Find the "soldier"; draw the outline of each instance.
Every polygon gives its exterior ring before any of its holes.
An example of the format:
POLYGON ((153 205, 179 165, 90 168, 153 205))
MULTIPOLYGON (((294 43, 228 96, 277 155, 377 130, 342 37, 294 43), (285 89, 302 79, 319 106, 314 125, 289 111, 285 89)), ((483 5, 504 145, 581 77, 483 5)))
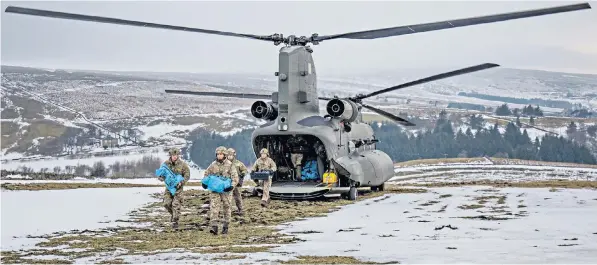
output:
POLYGON ((231 192, 238 183, 238 174, 236 168, 232 166, 232 163, 226 158, 227 152, 226 147, 222 146, 216 148, 216 160, 205 170, 205 176, 212 175, 219 175, 219 176, 231 178, 231 187, 227 189, 222 193, 210 192, 210 210, 209 215, 211 226, 210 233, 217 235, 218 231, 218 225, 217 221, 219 217, 220 208, 223 206, 224 216, 222 227, 222 234, 227 234, 231 215, 230 203, 231 203, 231 192))
MULTIPOLYGON (((180 152, 179 148, 171 148, 169 151, 169 159, 165 163, 175 174, 179 174, 183 176, 184 180, 178 183, 176 187, 176 192, 173 196, 167 188, 163 195, 163 200, 164 206, 171 215, 172 226, 174 229, 178 228, 178 222, 183 201, 182 200, 182 193, 184 185, 189 181, 190 177, 190 170, 188 164, 179 158, 180 152)), ((165 181, 164 177, 160 176, 160 181, 165 181)))
MULTIPOLYGON (((269 157, 269 153, 267 149, 263 148, 260 152, 260 157, 255 162, 253 166, 253 171, 260 171, 267 170, 276 171, 277 169, 275 162, 269 157)), ((262 207, 268 207, 270 199, 269 198, 269 190, 271 186, 272 178, 271 176, 266 180, 262 181, 263 192, 261 204, 262 207)))
POLYGON ((303 157, 303 154, 301 153, 291 153, 291 161, 293 164, 295 168, 295 173, 296 179, 300 181, 302 176, 301 175, 301 165, 303 157))
POLYGON ((227 159, 231 161, 233 166, 237 171, 239 175, 239 179, 238 183, 234 188, 233 193, 233 197, 238 210, 238 215, 243 216, 241 190, 244 178, 247 173, 247 169, 245 165, 240 161, 236 159, 236 151, 232 148, 227 149, 228 153, 227 159))

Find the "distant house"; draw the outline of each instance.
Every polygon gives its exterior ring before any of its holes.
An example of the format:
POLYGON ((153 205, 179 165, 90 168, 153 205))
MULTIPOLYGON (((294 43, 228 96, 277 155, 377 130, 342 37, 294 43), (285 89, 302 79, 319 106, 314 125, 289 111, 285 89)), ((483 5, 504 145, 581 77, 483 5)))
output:
POLYGON ((110 134, 103 139, 101 140, 103 148, 113 148, 118 146, 118 139, 113 138, 110 134))

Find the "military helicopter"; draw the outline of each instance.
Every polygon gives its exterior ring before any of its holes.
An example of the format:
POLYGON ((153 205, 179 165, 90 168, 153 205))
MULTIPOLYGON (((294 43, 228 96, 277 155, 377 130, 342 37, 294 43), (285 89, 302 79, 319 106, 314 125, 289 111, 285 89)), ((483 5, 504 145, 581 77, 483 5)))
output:
MULTIPOLYGON (((247 94, 169 90, 165 93, 260 99, 252 104, 250 111, 253 116, 267 122, 254 130, 252 137, 252 148, 257 157, 262 147, 267 149, 279 168, 274 172, 270 196, 275 199, 303 199, 341 195, 350 200, 357 200, 358 189, 369 187, 375 191, 383 191, 385 182, 394 176, 394 164, 389 156, 376 148, 377 140, 370 125, 362 121, 362 108, 376 113, 404 126, 415 126, 412 122, 363 102, 367 98, 432 81, 500 66, 491 62, 436 75, 365 94, 342 98, 338 97, 320 97, 317 90, 317 74, 312 56, 313 50, 308 44, 318 45, 322 41, 337 39, 374 39, 468 26, 587 9, 592 8, 586 3, 452 20, 322 36, 313 33, 310 37, 292 35, 285 37, 281 34, 263 35, 245 34, 102 17, 9 6, 4 12, 38 16, 164 29, 237 37, 272 42, 276 45, 285 44, 279 51, 279 69, 274 73, 278 78, 278 91, 271 94, 247 94), (299 165, 292 165, 291 154, 303 154, 303 163, 315 164, 317 179, 304 181, 299 165), (320 116, 319 100, 328 101, 326 107, 327 115, 320 116)), ((255 191, 261 193, 261 187, 255 191)))

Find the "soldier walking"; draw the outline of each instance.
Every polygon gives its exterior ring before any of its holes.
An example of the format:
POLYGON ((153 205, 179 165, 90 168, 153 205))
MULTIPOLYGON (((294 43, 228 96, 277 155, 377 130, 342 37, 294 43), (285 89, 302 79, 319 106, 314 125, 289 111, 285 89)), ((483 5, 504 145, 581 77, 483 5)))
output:
MULTIPOLYGON (((267 149, 263 148, 260 152, 260 158, 257 159, 252 167, 254 172, 259 171, 263 171, 268 170, 276 172, 277 168, 275 162, 269 157, 269 153, 267 149)), ((270 175, 268 179, 263 181, 262 182, 263 193, 261 203, 261 207, 268 207, 270 199, 269 196, 269 190, 271 186, 272 176, 270 175)))
POLYGON ((231 187, 224 190, 224 193, 210 192, 210 209, 209 214, 211 226, 210 233, 217 235, 218 233, 218 223, 220 208, 223 208, 224 214, 224 219, 222 223, 222 234, 227 234, 231 216, 231 192, 238 182, 238 173, 235 167, 233 167, 231 162, 226 158, 227 154, 227 150, 225 146, 221 146, 216 149, 216 159, 205 171, 205 176, 212 175, 216 175, 229 178, 231 179, 231 187))
POLYGON ((239 175, 239 179, 238 184, 234 187, 233 192, 233 197, 238 211, 238 215, 243 216, 243 209, 241 191, 244 178, 248 171, 245 165, 240 161, 236 159, 236 151, 232 148, 227 149, 228 153, 227 157, 232 163, 232 165, 236 170, 239 175))
MULTIPOLYGON (((175 229, 178 228, 178 222, 183 201, 182 200, 182 193, 184 185, 189 181, 190 177, 190 170, 188 164, 179 158, 180 152, 179 148, 171 148, 169 151, 169 159, 165 163, 175 174, 179 174, 183 176, 184 180, 178 183, 176 187, 175 195, 172 195, 167 187, 163 195, 163 200, 164 206, 170 214, 171 216, 172 227, 175 229)), ((164 177, 160 176, 160 181, 165 181, 164 177)))

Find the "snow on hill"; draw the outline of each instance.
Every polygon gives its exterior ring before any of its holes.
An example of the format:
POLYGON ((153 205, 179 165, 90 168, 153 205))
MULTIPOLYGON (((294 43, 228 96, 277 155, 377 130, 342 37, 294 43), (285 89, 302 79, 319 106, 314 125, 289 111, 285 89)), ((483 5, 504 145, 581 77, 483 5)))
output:
MULTIPOLYGON (((54 156, 91 153, 105 149, 118 151, 136 146, 141 142, 146 146, 162 147, 187 145, 189 133, 197 128, 207 129, 223 135, 228 135, 264 123, 253 118, 249 112, 249 107, 256 100, 165 94, 166 89, 243 93, 256 93, 269 94, 277 90, 277 79, 271 76, 259 75, 121 72, 48 70, 22 67, 2 66, 2 160, 36 156, 54 156)), ((424 119, 432 116, 452 102, 472 103, 495 107, 503 102, 458 95, 461 92, 475 92, 490 95, 510 95, 517 98, 537 98, 579 103, 590 108, 597 106, 597 77, 593 75, 577 75, 538 71, 506 69, 493 69, 467 75, 437 81, 366 99, 370 103, 393 113, 406 112, 424 119)), ((353 96, 357 93, 366 93, 437 73, 417 72, 391 73, 365 74, 359 77, 349 76, 318 76, 318 88, 321 95, 353 96)), ((538 119, 536 125, 565 136, 565 127, 570 120, 555 121, 555 118, 538 119)), ((529 137, 539 136, 547 132, 528 127, 529 137)), ((541 107, 547 112, 560 113, 561 108, 541 107)), ((469 114, 467 110, 450 109, 450 113, 469 114)), ((325 101, 320 101, 321 115, 325 114, 325 101)), ((596 121, 584 121, 587 125, 596 121)), ((490 123, 490 116, 485 120, 490 123)))

